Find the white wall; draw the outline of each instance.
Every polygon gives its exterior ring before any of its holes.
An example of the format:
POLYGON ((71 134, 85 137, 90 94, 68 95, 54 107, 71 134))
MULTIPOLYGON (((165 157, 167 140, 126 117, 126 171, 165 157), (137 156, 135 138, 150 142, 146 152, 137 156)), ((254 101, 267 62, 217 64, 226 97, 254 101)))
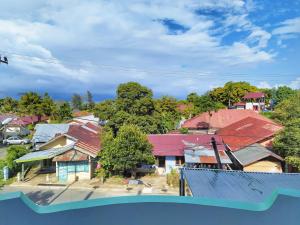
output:
POLYGON ((170 172, 173 168, 177 168, 176 165, 176 157, 174 156, 166 156, 165 159, 165 165, 166 173, 170 173, 170 172))

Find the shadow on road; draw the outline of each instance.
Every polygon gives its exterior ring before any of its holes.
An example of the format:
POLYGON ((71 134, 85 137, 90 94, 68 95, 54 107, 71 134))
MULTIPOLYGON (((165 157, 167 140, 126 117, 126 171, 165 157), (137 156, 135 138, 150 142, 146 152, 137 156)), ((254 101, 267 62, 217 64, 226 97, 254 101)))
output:
POLYGON ((51 203, 52 202, 51 199, 55 194, 54 192, 49 190, 50 191, 40 191, 30 192, 26 194, 31 200, 40 205, 47 205, 51 203))

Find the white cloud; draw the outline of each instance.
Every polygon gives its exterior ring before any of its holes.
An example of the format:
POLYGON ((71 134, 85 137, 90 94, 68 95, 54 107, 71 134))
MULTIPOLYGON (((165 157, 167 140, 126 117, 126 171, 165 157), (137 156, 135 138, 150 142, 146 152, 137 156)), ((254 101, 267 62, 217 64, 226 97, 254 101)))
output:
POLYGON ((272 33, 276 35, 284 35, 295 34, 299 34, 300 32, 300 17, 296 18, 290 19, 283 21, 285 22, 280 23, 280 26, 275 29, 274 29, 272 33))
MULTIPOLYGON (((87 1, 53 0, 43 4, 34 1, 13 15, 5 14, 0 17, 0 26, 1 50, 30 56, 34 58, 21 57, 13 54, 8 54, 11 62, 9 66, 22 82, 30 87, 34 87, 35 82, 28 80, 25 76, 36 77, 36 86, 44 86, 56 92, 58 84, 60 91, 75 92, 69 88, 77 89, 92 88, 95 93, 107 93, 111 91, 104 87, 112 87, 118 83, 135 79, 151 86, 155 91, 169 93, 177 87, 176 96, 199 87, 204 90, 210 85, 208 81, 202 82, 196 72, 222 72, 235 66, 247 66, 272 61, 275 55, 266 50, 271 35, 260 27, 253 24, 248 18, 248 14, 255 6, 250 1, 234 0, 206 0, 202 1, 190 0, 185 1, 173 0, 161 1, 157 0, 133 1, 87 1), (231 44, 222 44, 223 35, 215 35, 215 28, 228 33, 235 29, 252 31, 249 36, 243 40, 236 40, 231 44), (222 25, 217 25, 215 19, 195 14, 196 9, 214 9, 224 11, 225 19, 222 25), (188 28, 187 32, 177 35, 169 35, 168 28, 158 21, 166 18, 170 19, 188 28), (184 72, 173 73, 172 82, 167 83, 161 83, 161 77, 173 71, 181 70, 183 64, 191 77, 187 80, 184 72), (62 86, 60 78, 68 80, 68 84, 62 86)), ((6 78, 3 83, 9 87, 16 80, 6 78)), ((11 3, 5 3, 5 9, 11 10, 11 3)), ((12 5, 17 3, 12 1, 12 5)))

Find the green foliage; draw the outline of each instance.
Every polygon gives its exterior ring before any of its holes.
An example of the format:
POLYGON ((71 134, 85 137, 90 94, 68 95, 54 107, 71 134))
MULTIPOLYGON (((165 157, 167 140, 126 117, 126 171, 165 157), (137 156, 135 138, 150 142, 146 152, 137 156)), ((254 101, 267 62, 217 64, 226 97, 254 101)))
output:
POLYGON ((276 106, 272 118, 285 125, 296 123, 293 121, 300 119, 300 91, 297 91, 299 92, 282 101, 276 106))
POLYGON ((138 126, 134 125, 123 125, 120 129, 116 137, 113 139, 113 132, 109 129, 104 131, 102 138, 103 147, 100 153, 100 161, 102 168, 114 174, 124 174, 129 171, 134 172, 138 165, 145 164, 150 164, 154 163, 154 158, 152 154, 152 146, 148 141, 146 135, 142 133, 138 126))
POLYGON ((3 169, 6 165, 6 161, 5 160, 1 160, 0 158, 0 182, 3 178, 3 169))
POLYGON ((167 184, 172 187, 179 187, 179 184, 180 176, 177 170, 176 169, 172 169, 170 172, 170 173, 167 174, 167 184))
POLYGON ((152 98, 153 95, 151 90, 135 82, 127 82, 129 83, 120 84, 117 90, 117 94, 116 105, 118 110, 121 110, 131 114, 138 115, 151 115, 154 110, 154 104, 152 98))
POLYGON ((6 160, 6 164, 9 168, 12 173, 14 174, 20 171, 21 168, 20 165, 15 163, 15 160, 28 153, 30 151, 28 150, 27 150, 25 146, 10 146, 7 150, 6 160))
POLYGON ((67 120, 72 118, 72 110, 69 103, 67 102, 62 102, 58 104, 57 104, 53 113, 52 119, 57 121, 60 122, 67 120))
POLYGON ((216 88, 209 92, 210 97, 216 102, 220 102, 225 105, 230 106, 240 101, 245 94, 249 92, 255 92, 259 90, 256 87, 251 85, 247 82, 228 82, 223 86, 225 87, 220 87, 216 88))
POLYGON ((21 114, 28 115, 43 115, 42 99, 40 95, 38 93, 34 92, 27 92, 20 97, 19 104, 19 111, 21 114))
POLYGON ((12 113, 17 112, 18 106, 18 101, 10 97, 5 97, 7 98, 0 99, 0 112, 3 113, 12 113))
POLYGON ((273 95, 272 97, 276 104, 279 104, 285 100, 289 98, 294 96, 297 92, 297 91, 290 88, 290 87, 285 86, 281 86, 277 88, 278 89, 273 90, 273 95))
POLYGON ((105 100, 95 105, 93 112, 94 112, 95 116, 99 117, 102 120, 109 120, 115 115, 117 111, 115 101, 111 100, 105 100))
POLYGON ((300 168, 300 147, 299 149, 300 143, 300 91, 298 93, 284 100, 276 106, 275 111, 271 118, 273 118, 285 125, 284 129, 280 134, 276 136, 273 142, 273 146, 275 151, 277 152, 287 160, 287 162, 295 167, 300 168))
POLYGON ((45 93, 41 101, 41 110, 43 115, 50 116, 52 115, 55 107, 55 104, 53 100, 48 94, 49 93, 45 93))
POLYGON ((82 98, 79 94, 75 93, 74 93, 72 97, 72 105, 73 109, 82 110, 83 108, 83 102, 82 98))
POLYGON ((194 108, 194 112, 191 114, 195 115, 204 112, 216 111, 225 107, 221 102, 215 101, 213 100, 211 96, 207 94, 200 96, 199 95, 195 93, 192 93, 187 96, 187 101, 193 104, 194 108))
POLYGON ((180 128, 179 130, 181 134, 188 134, 189 132, 188 128, 180 128))
POLYGON ((93 99, 92 93, 89 91, 88 90, 86 94, 87 104, 87 109, 92 110, 94 108, 95 104, 95 103, 93 99))

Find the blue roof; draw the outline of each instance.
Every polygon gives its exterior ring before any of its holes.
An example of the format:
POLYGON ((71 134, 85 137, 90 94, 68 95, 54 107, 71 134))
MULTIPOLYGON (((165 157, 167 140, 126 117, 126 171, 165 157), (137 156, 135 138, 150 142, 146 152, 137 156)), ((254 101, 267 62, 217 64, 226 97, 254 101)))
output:
POLYGON ((36 143, 43 143, 47 142, 56 136, 56 134, 63 134, 67 132, 69 128, 70 125, 68 124, 37 124, 35 127, 35 132, 33 136, 32 141, 36 143))
POLYGON ((269 173, 253 172, 233 171, 202 169, 183 168, 183 173, 189 187, 194 197, 200 197, 216 199, 232 200, 248 202, 261 202, 272 195, 273 192, 279 189, 291 189, 300 190, 300 174, 296 173, 269 173))

